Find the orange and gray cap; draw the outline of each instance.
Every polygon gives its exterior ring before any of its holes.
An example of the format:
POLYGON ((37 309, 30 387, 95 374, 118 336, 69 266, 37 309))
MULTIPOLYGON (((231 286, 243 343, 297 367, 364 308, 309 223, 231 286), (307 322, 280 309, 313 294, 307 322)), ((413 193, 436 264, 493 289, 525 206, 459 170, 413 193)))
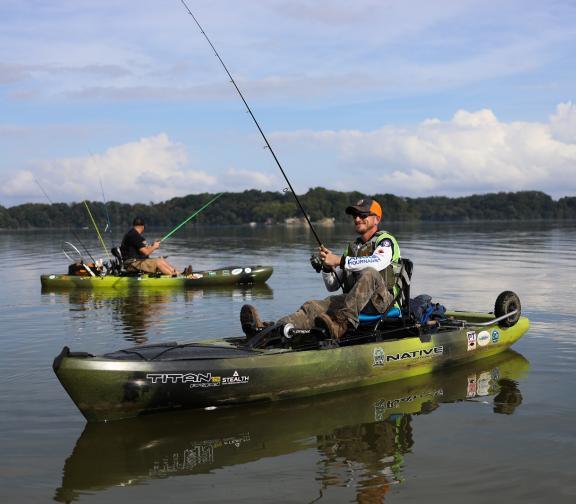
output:
POLYGON ((359 200, 355 205, 348 206, 345 211, 347 214, 352 215, 358 214, 365 215, 375 215, 381 218, 382 216, 382 210, 380 204, 376 200, 369 198, 359 200))

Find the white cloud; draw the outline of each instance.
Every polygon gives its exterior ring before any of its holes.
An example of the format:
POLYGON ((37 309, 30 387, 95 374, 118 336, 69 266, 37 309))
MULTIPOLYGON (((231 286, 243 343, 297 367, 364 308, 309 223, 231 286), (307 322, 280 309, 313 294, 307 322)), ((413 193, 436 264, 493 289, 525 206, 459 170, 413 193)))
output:
POLYGON ((551 130, 553 137, 562 142, 571 143, 576 144, 576 106, 571 102, 559 104, 557 107, 556 113, 550 117, 551 130))
POLYGON ((290 143, 290 150, 305 149, 314 144, 317 151, 336 151, 338 167, 335 172, 339 188, 364 189, 369 186, 371 192, 389 192, 401 195, 416 196, 447 194, 456 195, 497 191, 540 190, 559 196, 574 194, 576 189, 576 109, 570 102, 558 106, 557 111, 548 124, 533 122, 501 122, 491 110, 467 111, 459 109, 449 121, 429 119, 411 128, 386 127, 369 132, 351 131, 298 132, 273 135, 277 142, 290 143))
POLYGON ((182 144, 172 142, 165 133, 137 141, 110 148, 103 153, 85 157, 70 158, 39 162, 32 168, 18 172, 4 183, 0 190, 0 194, 7 198, 27 197, 35 187, 34 178, 38 179, 51 197, 60 201, 67 201, 87 199, 101 199, 99 180, 102 180, 107 199, 125 202, 139 202, 158 201, 188 194, 212 190, 217 181, 216 177, 203 171, 187 169, 188 160, 185 148, 182 144))
POLYGON ((261 172, 231 168, 226 173, 224 178, 225 184, 228 190, 237 192, 238 191, 257 188, 263 190, 271 190, 275 189, 276 179, 275 175, 265 174, 261 172))
MULTIPOLYGON (((490 109, 474 111, 458 110, 450 120, 427 119, 411 127, 385 126, 374 130, 304 131, 269 134, 297 192, 301 193, 316 185, 345 191, 358 190, 371 193, 388 192, 403 196, 458 195, 502 191, 541 190, 555 197, 574 195, 576 190, 576 106, 569 102, 559 104, 547 123, 503 121, 490 109)), ((205 170, 190 167, 186 148, 163 133, 118 146, 92 156, 30 162, 2 185, 0 193, 7 201, 38 201, 41 197, 33 179, 38 178, 54 200, 100 199, 99 178, 103 181, 107 198, 125 202, 159 201, 197 192, 238 191, 248 189, 279 190, 280 174, 272 164, 268 153, 259 149, 253 153, 246 152, 226 170, 222 169, 229 161, 224 162, 208 137, 196 147, 199 157, 207 160, 205 170), (262 163, 266 166, 261 169, 250 168, 262 163)))

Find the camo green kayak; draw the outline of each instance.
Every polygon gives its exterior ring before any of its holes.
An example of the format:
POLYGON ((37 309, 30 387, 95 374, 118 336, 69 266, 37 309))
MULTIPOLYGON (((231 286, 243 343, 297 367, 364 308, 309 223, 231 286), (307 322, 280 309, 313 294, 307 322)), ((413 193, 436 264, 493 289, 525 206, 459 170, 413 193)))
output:
POLYGON ((150 275, 146 274, 132 275, 81 276, 62 274, 49 274, 41 275, 41 284, 43 288, 56 289, 60 288, 119 289, 130 287, 144 288, 148 287, 159 288, 181 287, 186 288, 265 283, 273 273, 273 268, 269 266, 258 266, 234 266, 218 269, 195 272, 189 275, 173 277, 166 275, 150 275))
POLYGON ((99 356, 72 352, 66 346, 54 361, 53 368, 58 378, 78 408, 88 421, 105 421, 126 418, 159 411, 192 408, 208 408, 257 401, 269 401, 308 396, 398 380, 436 371, 447 366, 476 360, 497 354, 508 348, 528 330, 529 320, 520 316, 511 327, 502 323, 492 314, 468 312, 448 312, 446 321, 436 327, 416 326, 390 328, 383 324, 378 331, 360 330, 337 342, 327 339, 316 328, 293 337, 283 336, 270 345, 259 349, 250 345, 243 337, 185 343, 164 343, 134 347, 99 356))

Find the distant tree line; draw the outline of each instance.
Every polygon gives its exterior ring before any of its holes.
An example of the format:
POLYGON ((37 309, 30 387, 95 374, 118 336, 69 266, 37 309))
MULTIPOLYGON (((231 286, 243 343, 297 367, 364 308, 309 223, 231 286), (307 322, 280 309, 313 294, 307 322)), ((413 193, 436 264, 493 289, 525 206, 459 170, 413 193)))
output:
MULTIPOLYGON (((511 193, 495 193, 454 198, 442 197, 405 198, 389 194, 371 194, 382 205, 385 221, 453 221, 457 222, 484 220, 563 220, 576 218, 576 197, 564 197, 556 201, 546 194, 538 191, 524 191, 511 193)), ((226 193, 194 220, 191 224, 237 225, 249 223, 281 223, 290 218, 302 217, 291 193, 265 192, 253 189, 238 193, 226 193)), ((135 215, 143 217, 149 225, 168 228, 178 224, 208 201, 214 195, 207 193, 174 198, 164 202, 147 204, 127 204, 111 201, 105 205, 101 202, 88 202, 92 212, 98 224, 104 225, 107 213, 115 229, 129 227, 135 215)), ((28 203, 7 208, 0 205, 0 229, 79 228, 88 226, 90 222, 84 203, 60 203, 48 204, 28 203)), ((366 196, 358 192, 340 192, 317 187, 298 197, 312 222, 333 217, 337 223, 349 221, 344 212, 345 207, 366 196)))

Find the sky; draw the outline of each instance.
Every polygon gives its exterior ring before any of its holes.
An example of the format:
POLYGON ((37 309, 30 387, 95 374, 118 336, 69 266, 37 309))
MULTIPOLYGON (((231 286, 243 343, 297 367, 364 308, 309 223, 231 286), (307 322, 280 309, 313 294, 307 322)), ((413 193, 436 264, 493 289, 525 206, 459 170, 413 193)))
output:
MULTIPOLYGON (((292 185, 298 195, 317 185, 335 190, 414 197, 443 195, 452 197, 503 191, 539 190, 557 198, 576 195, 576 1, 572 0, 261 0, 186 0, 242 91, 292 185)), ((255 189, 280 192, 288 186, 234 87, 181 0, 1 0, 0 15, 0 205, 8 207, 26 202, 47 202, 41 187, 51 201, 112 200, 129 203, 161 202, 185 194, 255 189)))

